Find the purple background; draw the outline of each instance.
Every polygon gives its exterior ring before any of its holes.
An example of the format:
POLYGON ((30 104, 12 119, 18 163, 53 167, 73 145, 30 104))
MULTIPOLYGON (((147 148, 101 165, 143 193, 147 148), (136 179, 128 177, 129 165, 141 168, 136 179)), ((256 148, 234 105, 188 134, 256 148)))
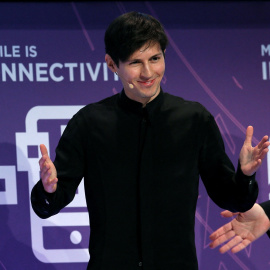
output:
MULTIPOLYGON (((65 79, 61 82, 55 82, 49 78, 49 82, 23 81, 2 80, 1 62, 7 65, 22 63, 48 63, 49 67, 52 63, 90 63, 94 69, 98 62, 104 63, 104 51, 103 38, 105 29, 114 18, 125 12, 135 10, 154 15, 163 23, 171 42, 166 51, 166 71, 162 86, 165 91, 192 100, 200 101, 215 117, 223 136, 227 152, 235 165, 245 136, 245 130, 248 125, 253 125, 255 130, 253 144, 257 143, 263 135, 269 134, 270 126, 268 119, 269 112, 270 88, 269 68, 267 81, 262 79, 262 61, 270 62, 270 55, 261 56, 261 45, 270 45, 270 2, 170 2, 166 1, 134 2, 102 2, 19 3, 0 3, 0 46, 7 46, 9 52, 12 46, 36 46, 37 56, 26 58, 22 52, 21 57, 0 57, 0 197, 5 195, 7 187, 6 180, 1 173, 4 167, 15 166, 16 181, 14 186, 17 202, 12 204, 0 204, 0 269, 50 269, 55 270, 86 269, 86 263, 42 263, 33 254, 31 242, 29 192, 28 172, 17 170, 17 152, 21 150, 16 145, 16 132, 25 133, 25 119, 29 110, 36 106, 85 105, 121 91, 121 83, 114 80, 113 74, 108 70, 108 81, 104 81, 103 65, 95 82, 87 74, 84 81, 80 81, 78 72, 74 71, 74 81, 69 81, 67 69, 58 70, 65 79)), ((216 250, 209 249, 209 234, 227 221, 219 216, 221 209, 212 203, 201 184, 196 216, 196 243, 200 270, 253 269, 268 269, 270 265, 269 239, 264 235, 245 250, 234 255, 230 253, 222 255, 216 250)), ((73 230, 71 226, 64 228, 44 228, 44 247, 48 249, 69 249, 73 246, 67 239, 69 232, 73 230)), ((38 122, 38 132, 50 132, 50 156, 54 159, 54 150, 60 135, 59 124, 66 124, 64 120, 44 121, 38 122)), ((257 174, 260 191, 258 202, 267 201, 270 191, 268 180, 267 159, 257 174)), ((37 157, 37 146, 28 146, 28 157, 37 157)), ((80 245, 87 248, 88 240, 84 238, 80 245)), ((78 228, 84 231, 84 237, 89 237, 84 228, 78 228)), ((78 208, 73 211, 82 211, 86 209, 78 208)))

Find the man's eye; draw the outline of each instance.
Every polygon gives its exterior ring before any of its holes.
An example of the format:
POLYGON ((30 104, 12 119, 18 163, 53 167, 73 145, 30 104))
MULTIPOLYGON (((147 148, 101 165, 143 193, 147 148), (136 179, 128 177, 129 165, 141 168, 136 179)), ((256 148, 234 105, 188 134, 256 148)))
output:
POLYGON ((152 61, 157 61, 161 58, 159 57, 154 57, 153 56, 152 61))

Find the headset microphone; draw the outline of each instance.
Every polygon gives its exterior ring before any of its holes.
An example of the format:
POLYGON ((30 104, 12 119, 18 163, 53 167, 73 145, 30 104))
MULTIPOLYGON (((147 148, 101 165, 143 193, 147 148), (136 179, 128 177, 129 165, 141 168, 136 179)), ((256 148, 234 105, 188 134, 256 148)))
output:
POLYGON ((133 90, 134 86, 133 84, 126 81, 126 80, 119 76, 120 75, 116 72, 114 73, 124 81, 127 82, 128 85, 131 90, 132 88, 133 90))

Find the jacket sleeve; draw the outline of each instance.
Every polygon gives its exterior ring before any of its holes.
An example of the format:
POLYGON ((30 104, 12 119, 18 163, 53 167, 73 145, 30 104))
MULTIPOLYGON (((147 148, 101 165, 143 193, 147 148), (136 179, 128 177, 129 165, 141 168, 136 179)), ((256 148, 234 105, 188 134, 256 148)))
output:
MULTIPOLYGON (((268 201, 270 200, 266 201, 262 203, 260 203, 260 207, 261 206, 268 217, 270 221, 270 201, 268 201)), ((269 237, 270 239, 270 227, 269 230, 268 229, 267 234, 269 237)))
POLYGON ((244 212, 250 209, 256 201, 258 194, 258 185, 255 179, 255 174, 251 176, 247 176, 242 173, 239 161, 236 172, 234 166, 225 152, 223 140, 218 127, 213 117, 206 109, 203 116, 203 126, 201 127, 203 135, 199 161, 199 168, 201 177, 209 196, 219 207, 235 212, 244 212))
POLYGON ((84 165, 85 161, 84 156, 85 156, 84 145, 85 141, 84 136, 83 120, 77 113, 69 122, 60 140, 56 149, 56 156, 54 162, 57 172, 58 183, 57 184, 57 188, 55 192, 51 194, 46 192, 43 187, 41 180, 39 180, 32 190, 31 195, 31 201, 32 207, 36 214, 41 218, 47 218, 58 213, 63 208, 72 201, 76 193, 77 188, 84 175, 84 165))

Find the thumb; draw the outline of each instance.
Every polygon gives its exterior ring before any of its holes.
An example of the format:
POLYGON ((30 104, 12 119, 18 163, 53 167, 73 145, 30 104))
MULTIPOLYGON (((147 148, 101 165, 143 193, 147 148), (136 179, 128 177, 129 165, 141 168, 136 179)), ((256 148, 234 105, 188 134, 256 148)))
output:
POLYGON ((41 144, 40 146, 40 150, 43 157, 43 155, 48 155, 48 152, 46 146, 43 144, 41 144))
POLYGON ((248 126, 246 132, 246 134, 245 143, 251 145, 252 143, 253 132, 253 128, 252 126, 248 126))
POLYGON ((238 214, 238 212, 236 213, 231 212, 227 210, 223 211, 221 213, 222 218, 223 217, 228 217, 226 218, 231 217, 232 217, 238 214))

